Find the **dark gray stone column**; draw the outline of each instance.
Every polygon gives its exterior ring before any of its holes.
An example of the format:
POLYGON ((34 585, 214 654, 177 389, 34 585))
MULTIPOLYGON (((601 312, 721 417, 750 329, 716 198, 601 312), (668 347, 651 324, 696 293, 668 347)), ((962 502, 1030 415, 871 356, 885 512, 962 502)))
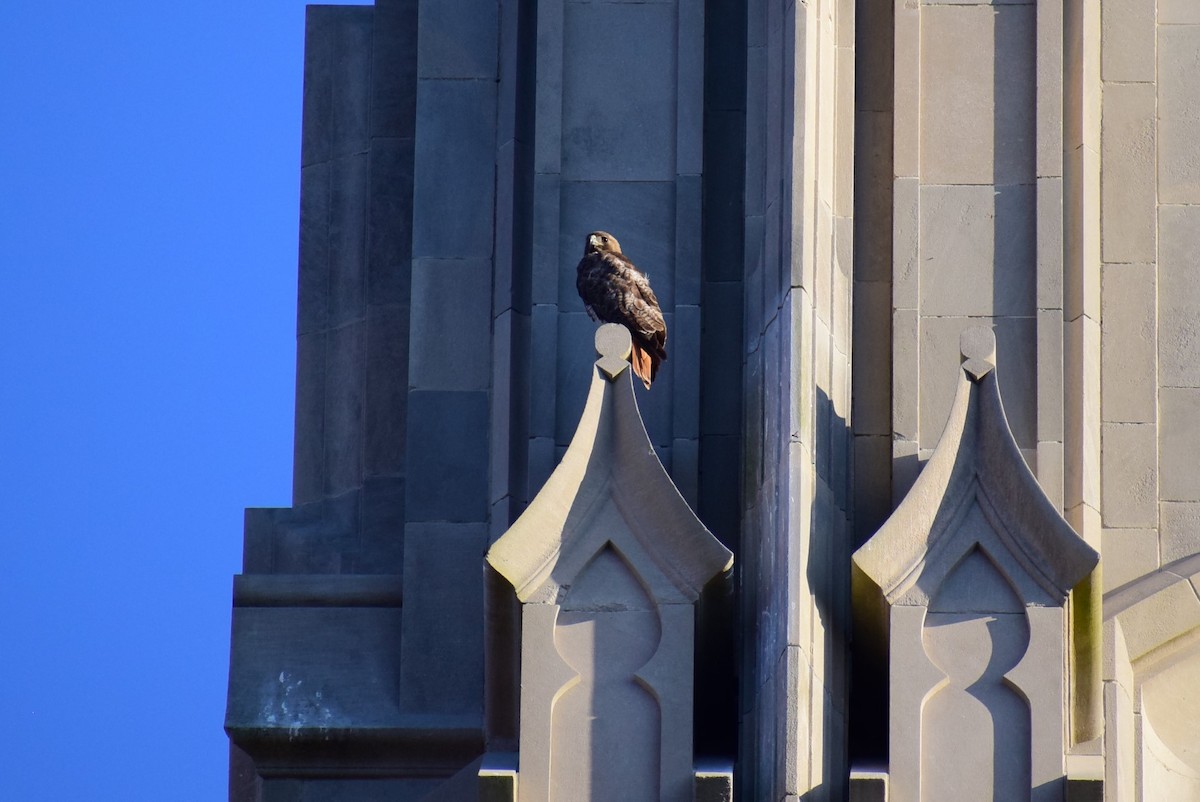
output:
POLYGON ((489 513, 490 419, 493 251, 495 238, 498 3, 422 0, 418 4, 412 288, 408 382, 405 602, 401 651, 400 705, 405 711, 440 716, 468 715, 483 723, 483 597, 481 570, 489 513))

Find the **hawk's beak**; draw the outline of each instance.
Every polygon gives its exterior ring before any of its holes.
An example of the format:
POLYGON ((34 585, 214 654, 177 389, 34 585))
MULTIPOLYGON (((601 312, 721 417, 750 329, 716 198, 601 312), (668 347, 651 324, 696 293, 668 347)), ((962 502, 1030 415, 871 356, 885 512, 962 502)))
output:
POLYGON ((589 236, 588 241, 589 246, 594 247, 598 246, 598 238, 595 235, 589 236))

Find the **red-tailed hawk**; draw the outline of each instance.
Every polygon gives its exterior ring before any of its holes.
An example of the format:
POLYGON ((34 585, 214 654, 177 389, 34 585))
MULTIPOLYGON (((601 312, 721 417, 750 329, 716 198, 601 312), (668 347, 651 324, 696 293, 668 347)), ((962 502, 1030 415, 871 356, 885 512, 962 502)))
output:
POLYGON ((634 373, 642 380, 646 388, 650 387, 661 362, 667 359, 665 345, 667 332, 662 311, 645 275, 624 255, 616 238, 604 231, 596 231, 587 235, 583 257, 577 267, 577 289, 591 320, 624 325, 632 334, 632 352, 630 358, 634 373))

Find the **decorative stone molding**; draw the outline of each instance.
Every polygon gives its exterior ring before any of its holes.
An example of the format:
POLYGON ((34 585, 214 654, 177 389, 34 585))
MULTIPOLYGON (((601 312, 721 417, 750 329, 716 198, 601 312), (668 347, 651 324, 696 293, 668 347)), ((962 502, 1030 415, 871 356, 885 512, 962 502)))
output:
POLYGON ((518 799, 529 802, 551 800, 692 800, 695 793, 692 740, 695 603, 706 582, 732 567, 733 556, 700 522, 674 485, 656 455, 642 423, 628 369, 630 334, 622 326, 603 325, 596 334, 597 361, 585 410, 563 460, 524 513, 488 552, 487 561, 512 584, 522 605, 522 632, 518 799))
MULTIPOLYGON (((1200 680, 1200 554, 1176 561, 1108 593, 1103 601, 1107 629, 1121 634, 1105 637, 1112 655, 1105 679, 1113 688, 1106 698, 1107 727, 1128 740, 1118 746, 1132 747, 1129 763, 1117 776, 1123 785, 1139 784, 1142 799, 1196 798, 1200 791, 1200 737, 1196 725, 1200 702, 1194 690, 1200 680)), ((1136 799, 1132 787, 1123 798, 1136 799)))
POLYGON ((891 800, 1013 799, 1062 800, 1065 792, 1067 683, 1066 602, 1069 592, 1095 567, 1099 556, 1074 532, 1042 490, 1023 459, 1005 418, 995 368, 995 340, 990 328, 972 328, 961 336, 962 365, 954 404, 939 443, 903 503, 853 558, 853 595, 858 636, 870 640, 889 665, 889 791, 891 800))

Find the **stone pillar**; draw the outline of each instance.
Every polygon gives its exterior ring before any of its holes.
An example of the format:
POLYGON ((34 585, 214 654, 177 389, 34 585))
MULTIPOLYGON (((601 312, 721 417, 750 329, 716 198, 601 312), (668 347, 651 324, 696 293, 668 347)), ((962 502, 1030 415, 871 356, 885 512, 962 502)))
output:
POLYGON ((846 777, 846 644, 851 501, 850 372, 853 167, 853 6, 831 0, 789 4, 756 0, 749 4, 746 141, 744 411, 741 606, 746 635, 741 678, 741 759, 748 775, 741 787, 751 799, 841 798, 846 777))
POLYGON ((581 802, 613 799, 688 802, 694 798, 696 778, 692 756, 695 604, 707 581, 731 568, 733 556, 701 525, 656 457, 641 420, 628 368, 630 334, 621 326, 605 325, 597 333, 597 360, 584 413, 563 459, 524 513, 488 552, 487 562, 512 584, 522 605, 521 685, 518 799, 524 802, 581 802))
POLYGON ((418 2, 415 158, 413 185, 412 289, 408 379, 403 632, 401 640, 400 707, 408 712, 483 720, 483 594, 476 566, 487 544, 492 315, 499 3, 422 1, 418 2), (443 622, 456 621, 452 631, 443 622))
POLYGON ((861 631, 889 662, 889 798, 897 802, 987 799, 1063 800, 1067 792, 1066 775, 1068 696, 1066 600, 1073 587, 1095 567, 1099 556, 1071 528, 1029 470, 1003 412, 996 370, 996 341, 990 329, 974 328, 963 332, 957 390, 941 439, 911 490, 885 524, 854 556, 854 604, 861 631))

